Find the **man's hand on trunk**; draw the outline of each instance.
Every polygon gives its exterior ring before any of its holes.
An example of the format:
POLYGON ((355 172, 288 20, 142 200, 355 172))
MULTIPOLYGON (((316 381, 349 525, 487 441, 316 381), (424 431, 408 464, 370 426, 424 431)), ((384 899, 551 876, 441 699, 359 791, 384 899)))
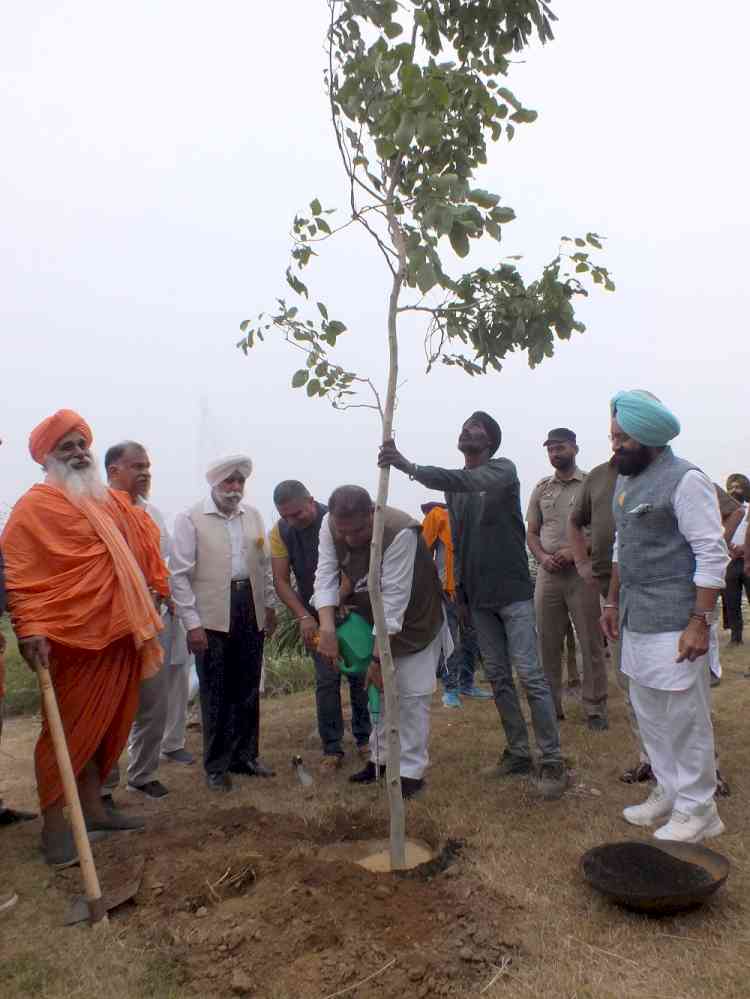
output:
POLYGON ((378 466, 382 468, 385 467, 394 467, 403 472, 409 473, 414 468, 413 463, 407 460, 400 452, 397 448, 394 439, 389 439, 380 446, 378 457, 378 466))

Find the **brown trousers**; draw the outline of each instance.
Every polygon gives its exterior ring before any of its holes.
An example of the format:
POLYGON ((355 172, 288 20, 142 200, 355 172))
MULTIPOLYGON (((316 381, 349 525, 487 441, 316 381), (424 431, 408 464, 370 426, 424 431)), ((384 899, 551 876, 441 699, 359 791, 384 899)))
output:
POLYGON ((558 712, 562 712, 562 653, 563 641, 568 625, 568 617, 572 619, 580 645, 582 661, 582 700, 587 717, 607 716, 607 680, 603 641, 599 623, 600 616, 599 595, 596 589, 586 584, 573 567, 549 574, 540 566, 538 570, 535 591, 535 606, 542 664, 549 683, 558 712))

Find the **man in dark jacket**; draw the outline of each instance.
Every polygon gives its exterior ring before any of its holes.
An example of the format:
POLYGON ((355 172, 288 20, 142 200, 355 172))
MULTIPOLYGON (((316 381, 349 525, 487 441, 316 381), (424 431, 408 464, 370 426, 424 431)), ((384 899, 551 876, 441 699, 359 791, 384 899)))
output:
MULTIPOLYGON (((280 519, 269 532, 274 586, 279 597, 297 620, 301 637, 312 656, 316 672, 316 703, 319 731, 324 755, 320 767, 326 772, 340 767, 344 754, 342 743, 344 732, 341 696, 341 673, 313 650, 318 630, 318 615, 311 605, 317 566, 320 528, 328 507, 315 501, 303 483, 295 480, 285 480, 276 486, 273 497, 280 519), (290 580, 293 572, 295 585, 290 580)), ((368 709, 367 693, 361 676, 348 676, 352 714, 352 733, 361 756, 369 758, 369 739, 371 727, 368 709)))
POLYGON ((457 595, 470 608, 485 666, 508 743, 493 774, 502 777, 533 772, 528 732, 513 679, 513 667, 525 690, 536 740, 541 754, 541 766, 535 781, 536 790, 546 799, 561 797, 568 782, 560 751, 559 730, 552 693, 538 659, 536 628, 518 480, 515 466, 508 458, 493 458, 501 443, 501 428, 489 414, 477 411, 463 424, 457 444, 465 460, 465 468, 456 470, 417 465, 407 460, 390 440, 382 444, 378 464, 393 466, 428 488, 444 491, 451 517, 455 554, 457 595))

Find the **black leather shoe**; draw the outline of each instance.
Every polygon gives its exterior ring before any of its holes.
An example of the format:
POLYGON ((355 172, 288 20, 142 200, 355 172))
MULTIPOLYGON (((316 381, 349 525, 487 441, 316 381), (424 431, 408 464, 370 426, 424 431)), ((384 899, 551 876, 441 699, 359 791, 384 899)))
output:
POLYGON ((401 777, 401 785, 402 795, 404 799, 409 799, 415 796, 424 788, 425 784, 424 780, 406 777, 401 777))
POLYGON ((30 821, 37 818, 37 814, 20 810, 8 808, 0 808, 0 826, 6 826, 22 822, 30 821))
POLYGON ((225 793, 231 791, 232 787, 231 777, 226 773, 210 773, 206 775, 206 783, 209 790, 225 793))
MULTIPOLYGON (((377 776, 376 765, 370 760, 363 769, 349 776, 349 781, 354 783, 367 784, 375 782, 377 776)), ((385 774, 386 770, 385 765, 381 765, 379 769, 381 778, 385 774)))
POLYGON ((254 777, 271 778, 275 776, 275 771, 258 758, 254 760, 242 760, 230 765, 229 770, 232 773, 254 777))

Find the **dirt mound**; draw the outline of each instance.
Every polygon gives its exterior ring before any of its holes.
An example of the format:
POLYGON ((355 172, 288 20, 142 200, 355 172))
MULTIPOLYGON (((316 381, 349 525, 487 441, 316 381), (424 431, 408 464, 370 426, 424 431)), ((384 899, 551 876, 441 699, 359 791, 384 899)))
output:
MULTIPOLYGON (((144 878, 135 903, 113 918, 179 968, 182 992, 208 998, 238 995, 284 999, 330 996, 342 992, 357 999, 384 999, 462 995, 519 956, 519 949, 513 942, 509 901, 487 891, 456 859, 461 844, 439 844, 428 821, 409 830, 440 850, 437 859, 406 876, 372 873, 348 862, 324 862, 317 854, 322 844, 386 835, 384 819, 332 811, 313 824, 293 815, 264 814, 250 807, 216 813, 212 819, 198 818, 177 831, 165 822, 153 824, 148 833, 103 843, 97 855, 102 883, 109 890, 128 877, 131 866, 145 857, 144 878)), ((70 890, 75 892, 77 875, 66 875, 70 890)))

